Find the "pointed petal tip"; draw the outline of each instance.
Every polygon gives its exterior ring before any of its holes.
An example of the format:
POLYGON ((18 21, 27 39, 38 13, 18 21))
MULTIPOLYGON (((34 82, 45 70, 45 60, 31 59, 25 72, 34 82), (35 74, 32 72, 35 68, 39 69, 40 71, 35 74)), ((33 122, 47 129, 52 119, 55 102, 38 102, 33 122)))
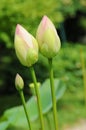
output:
POLYGON ((21 25, 19 24, 17 24, 16 27, 17 28, 21 27, 21 25))
POLYGON ((44 15, 41 21, 43 28, 45 28, 48 20, 48 17, 45 15, 44 15))
POLYGON ((17 23, 15 34, 18 34, 19 32, 19 25, 17 23))
POLYGON ((17 72, 16 77, 20 75, 18 74, 17 72))
POLYGON ((18 24, 17 23, 16 28, 15 34, 19 34, 19 33, 21 26, 22 25, 18 24))
POLYGON ((42 19, 44 21, 46 21, 48 17, 45 15, 44 15, 42 19))
POLYGON ((44 19, 47 18, 48 18, 45 14, 43 17, 44 19))

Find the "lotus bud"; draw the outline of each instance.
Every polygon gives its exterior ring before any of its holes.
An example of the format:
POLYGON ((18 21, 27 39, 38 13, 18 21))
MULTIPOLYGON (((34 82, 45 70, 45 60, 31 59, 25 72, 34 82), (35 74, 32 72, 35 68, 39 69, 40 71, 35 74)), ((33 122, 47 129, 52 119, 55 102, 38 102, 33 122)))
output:
MULTIPOLYGON (((32 94, 36 96, 35 88, 34 83, 30 83, 29 86, 31 90, 32 94)), ((38 90, 40 88, 41 84, 40 82, 37 82, 38 90)))
POLYGON ((18 24, 16 27, 15 36, 14 43, 16 54, 18 58, 22 65, 27 66, 27 67, 31 66, 35 63, 37 62, 38 58, 38 44, 35 38, 29 33, 20 25, 18 24))
POLYGON ((47 16, 44 16, 41 21, 38 27, 36 36, 39 46, 40 51, 44 56, 48 58, 52 58, 57 54, 59 50, 61 45, 59 36, 58 35, 54 25, 53 24, 47 16))
POLYGON ((17 74, 15 80, 15 85, 17 90, 19 91, 23 90, 24 86, 24 82, 22 78, 19 74, 17 74))

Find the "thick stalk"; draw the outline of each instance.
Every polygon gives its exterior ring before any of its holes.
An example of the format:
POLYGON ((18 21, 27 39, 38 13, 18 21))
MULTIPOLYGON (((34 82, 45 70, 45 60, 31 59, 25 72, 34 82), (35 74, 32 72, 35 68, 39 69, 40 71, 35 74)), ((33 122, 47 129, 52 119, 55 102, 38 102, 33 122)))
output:
POLYGON ((44 130, 44 126, 43 117, 41 103, 40 96, 38 86, 36 77, 35 72, 33 67, 31 65, 30 69, 32 77, 34 83, 35 89, 37 100, 39 113, 40 123, 41 121, 41 126, 42 130, 44 130))
POLYGON ((52 63, 52 59, 49 59, 49 65, 50 77, 51 91, 52 97, 53 111, 54 120, 55 126, 55 130, 58 130, 58 127, 57 122, 58 124, 57 119, 57 115, 56 102, 55 89, 54 85, 54 81, 53 70, 52 63))
POLYGON ((29 130, 31 130, 31 125, 30 121, 27 110, 25 100, 23 91, 22 90, 20 91, 19 92, 22 102, 25 113, 27 120, 29 128, 29 130))

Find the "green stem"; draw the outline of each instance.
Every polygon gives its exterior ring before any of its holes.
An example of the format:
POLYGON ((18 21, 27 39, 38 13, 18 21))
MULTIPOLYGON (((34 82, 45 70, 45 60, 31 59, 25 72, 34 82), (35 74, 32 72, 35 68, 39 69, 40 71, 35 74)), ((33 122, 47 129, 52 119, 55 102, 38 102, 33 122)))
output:
POLYGON ((49 129, 50 130, 51 130, 51 121, 48 115, 48 113, 45 115, 46 117, 49 129))
POLYGON ((81 62, 82 70, 83 78, 84 90, 84 100, 86 106, 86 75, 85 66, 85 62, 83 54, 83 50, 81 48, 80 52, 81 56, 81 62))
POLYGON ((49 65, 50 77, 51 91, 52 97, 53 111, 54 120, 55 126, 55 130, 58 130, 57 122, 58 124, 57 120, 57 116, 56 103, 56 99, 55 92, 54 81, 53 70, 52 63, 52 59, 49 59, 49 65))
POLYGON ((31 130, 31 125, 29 117, 27 112, 25 100, 23 91, 22 90, 20 91, 19 92, 22 102, 24 109, 27 120, 29 128, 29 130, 31 130))
POLYGON ((42 130, 44 130, 44 126, 43 117, 41 103, 40 96, 38 87, 37 82, 36 76, 35 73, 34 69, 31 65, 30 69, 32 77, 34 83, 35 89, 37 100, 39 113, 40 123, 41 121, 41 126, 42 130))

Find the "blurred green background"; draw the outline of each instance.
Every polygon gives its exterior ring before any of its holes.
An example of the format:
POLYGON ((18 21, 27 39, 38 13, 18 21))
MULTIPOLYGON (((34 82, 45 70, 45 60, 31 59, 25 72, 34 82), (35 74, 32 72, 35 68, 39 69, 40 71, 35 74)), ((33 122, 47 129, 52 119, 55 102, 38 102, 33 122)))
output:
MULTIPOLYGON (((0 98, 0 115, 7 108, 11 107, 11 106, 19 104, 20 102, 21 101, 17 99, 15 102, 15 97, 11 97, 17 93, 15 88, 14 81, 16 73, 18 73, 24 78, 25 82, 25 86, 29 86, 28 85, 32 80, 30 74, 29 69, 21 65, 18 60, 15 54, 14 45, 14 35, 17 22, 18 23, 22 25, 24 27, 31 33, 35 36, 36 32, 36 30, 43 15, 47 15, 53 22, 54 23, 60 37, 61 38, 62 46, 61 50, 55 58, 53 63, 54 69, 55 77, 58 77, 67 79, 66 82, 68 89, 69 92, 74 94, 77 90, 77 89, 81 91, 83 85, 81 63, 80 55, 80 51, 81 47, 83 50, 84 58, 86 63, 86 0, 48 0, 50 1, 42 0, 8 0, 10 1, 4 0, 0 0, 0 98), (5 104, 1 107, 2 103, 5 104)), ((39 56, 39 61, 34 65, 38 79, 38 81, 42 82, 49 76, 48 71, 48 66, 47 59, 40 55, 39 56)), ((25 91, 26 95, 31 95, 31 93, 28 88, 29 87, 25 87, 25 91)))

